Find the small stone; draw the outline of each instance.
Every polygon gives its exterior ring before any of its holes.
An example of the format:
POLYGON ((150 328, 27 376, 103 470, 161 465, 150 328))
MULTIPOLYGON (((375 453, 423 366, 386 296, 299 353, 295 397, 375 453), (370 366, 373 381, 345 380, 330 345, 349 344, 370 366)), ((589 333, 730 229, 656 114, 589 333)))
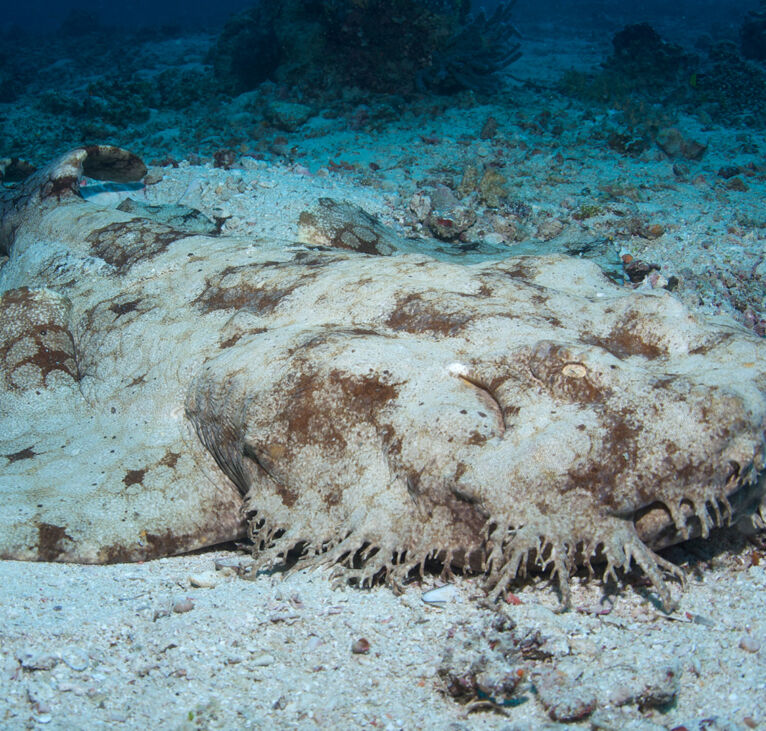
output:
POLYGON ((740 170, 740 166, 727 165, 722 167, 718 169, 717 175, 722 178, 727 179, 731 178, 739 174, 740 170))
POLYGON ((503 200, 507 197, 507 192, 505 185, 507 181, 505 177, 494 168, 490 167, 486 169, 479 182, 478 187, 479 198, 490 208, 498 208, 503 200))
POLYGON ((370 644, 368 640, 364 638, 360 638, 355 641, 352 645, 351 650, 353 654, 367 654, 370 649, 370 644))
POLYGON ((255 666, 261 667, 265 667, 271 665, 275 662, 275 658, 271 654, 263 653, 251 658, 250 663, 255 666))
POLYGON ((760 650, 761 644, 757 638, 750 634, 747 634, 742 636, 739 642, 739 648, 750 653, 756 653, 760 650))
POLYGON ((145 176, 143 181, 145 185, 154 185, 162 181, 165 175, 157 171, 151 171, 145 176))
POLYGON ((737 192, 745 192, 749 190, 749 186, 739 177, 734 177, 726 181, 725 187, 730 190, 737 192))
POLYGON ((546 668, 534 674, 533 681, 538 697, 552 720, 565 723, 581 721, 589 717, 597 707, 597 700, 593 691, 585 685, 570 679, 568 675, 554 668, 546 668))
POLYGON ((176 613, 185 613, 190 611, 194 608, 194 604, 192 600, 188 597, 184 599, 176 602, 173 606, 173 611, 176 613))
POLYGON ((466 206, 457 206, 448 211, 438 210, 432 210, 427 219, 427 224, 432 234, 437 238, 444 241, 451 241, 456 239, 476 222, 476 213, 470 208, 466 206))
POLYGON ((489 116, 484 123, 480 133, 480 138, 483 140, 491 139, 495 137, 497 133, 498 129, 498 122, 493 116, 489 116))
POLYGON ((214 571, 207 571, 205 572, 193 574, 189 576, 189 582, 192 587, 197 588, 213 588, 221 581, 214 571))
POLYGON ((269 122, 283 131, 294 132, 308 120, 313 115, 313 111, 311 107, 299 103, 280 101, 273 101, 265 108, 265 115, 269 122))
POLYGON ((410 209, 417 221, 422 222, 426 220, 431 210, 432 205, 430 196, 423 192, 416 192, 412 197, 409 204, 410 209))
POLYGON ((555 218, 544 219, 538 226, 536 233, 536 237, 544 241, 548 241, 556 237, 562 233, 566 227, 565 223, 559 219, 555 218))
POLYGON ((674 128, 666 128, 661 130, 657 135, 656 140, 657 145, 670 157, 697 160, 701 159, 707 149, 707 145, 694 140, 686 139, 678 129, 674 128))

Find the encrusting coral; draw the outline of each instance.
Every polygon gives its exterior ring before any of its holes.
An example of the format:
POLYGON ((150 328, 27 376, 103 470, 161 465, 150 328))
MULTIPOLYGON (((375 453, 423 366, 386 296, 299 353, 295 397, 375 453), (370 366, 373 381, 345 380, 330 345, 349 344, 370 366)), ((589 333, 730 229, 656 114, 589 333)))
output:
POLYGON ((114 147, 86 147, 70 152, 1 197, 0 249, 11 257, 0 270, 0 500, 0 557, 30 560, 97 562, 136 560, 171 554, 250 534, 259 568, 296 560, 296 567, 334 564, 351 580, 400 582, 431 558, 442 562, 445 573, 463 567, 484 573, 494 595, 533 565, 552 567, 566 601, 572 567, 601 558, 607 575, 638 564, 666 604, 671 600, 663 575, 681 572, 651 550, 756 511, 766 423, 766 343, 740 328, 701 321, 667 292, 640 294, 611 284, 592 263, 561 256, 515 258, 467 266, 407 253, 339 250, 342 206, 331 206, 333 216, 307 218, 304 234, 321 236, 323 246, 200 235, 127 212, 93 206, 78 197, 78 175, 135 180, 145 172, 139 159, 114 147))

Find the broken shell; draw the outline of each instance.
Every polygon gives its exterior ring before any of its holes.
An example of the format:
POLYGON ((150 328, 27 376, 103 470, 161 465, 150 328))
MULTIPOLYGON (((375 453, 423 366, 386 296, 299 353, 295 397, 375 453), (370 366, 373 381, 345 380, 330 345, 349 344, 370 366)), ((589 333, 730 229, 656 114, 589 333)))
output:
POLYGON ((457 590, 455 586, 451 584, 446 584, 427 591, 422 596, 422 600, 428 604, 442 605, 455 599, 457 595, 457 590))

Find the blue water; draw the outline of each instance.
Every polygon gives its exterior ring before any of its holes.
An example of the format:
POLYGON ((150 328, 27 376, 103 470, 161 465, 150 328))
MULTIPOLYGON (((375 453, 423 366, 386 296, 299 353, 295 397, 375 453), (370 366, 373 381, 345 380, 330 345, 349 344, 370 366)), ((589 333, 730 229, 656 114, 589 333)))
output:
MULTIPOLYGON (((171 24, 183 27, 219 26, 231 13, 253 5, 253 0, 133 0, 129 2, 115 2, 111 0, 72 0, 65 2, 54 0, 28 0, 21 2, 2 0, 0 4, 0 30, 16 26, 33 31, 49 31, 55 29, 72 10, 93 12, 104 25, 133 26, 145 26, 171 24)), ((519 0, 515 10, 520 22, 548 19, 553 22, 572 16, 591 19, 594 24, 617 22, 629 23, 660 19, 677 24, 680 31, 688 24, 739 24, 747 11, 758 8, 758 0, 645 0, 519 0)), ((474 7, 486 7, 491 10, 496 4, 496 0, 474 1, 474 7)))
MULTIPOLYGON (((0 158, 20 158, 39 164, 52 155, 86 142, 122 144, 156 160, 210 155, 221 149, 268 147, 265 154, 279 154, 284 132, 296 132, 306 120, 274 119, 260 102, 255 110, 226 105, 244 93, 263 93, 270 102, 309 103, 313 115, 346 116, 350 128, 376 132, 407 112, 429 115, 424 97, 440 97, 439 104, 460 104, 460 92, 474 95, 469 105, 502 100, 502 92, 525 81, 516 71, 520 59, 537 65, 526 69, 526 78, 588 106, 623 112, 627 103, 704 115, 715 122, 766 129, 766 6, 757 0, 517 0, 510 13, 472 33, 471 17, 441 12, 452 0, 419 0, 405 6, 405 22, 350 0, 137 0, 126 2, 107 0, 27 0, 23 2, 0 1, 0 158), (613 40, 626 26, 649 23, 650 42, 639 40, 614 63, 613 40), (550 75, 535 73, 557 54, 583 75, 579 79, 563 78, 568 67, 561 62, 550 75), (742 42, 744 22, 756 18, 756 53, 746 53, 742 42), (245 19, 230 20, 252 6, 257 9, 245 19), (277 141, 270 148, 264 141, 267 132, 277 141), (233 119, 221 119, 226 107, 233 119), (426 4, 432 14, 419 13, 426 4)), ((474 11, 509 8, 509 0, 462 0, 474 11)), ((544 92, 531 102, 531 118, 546 108, 544 92)), ((4 183, 13 182, 19 172, 0 174, 4 183)))

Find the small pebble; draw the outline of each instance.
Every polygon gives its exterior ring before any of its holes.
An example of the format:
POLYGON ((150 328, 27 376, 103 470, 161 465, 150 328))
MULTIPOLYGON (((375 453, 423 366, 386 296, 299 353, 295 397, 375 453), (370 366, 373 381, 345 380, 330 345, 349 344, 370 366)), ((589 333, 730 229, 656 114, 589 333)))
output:
POLYGON ((251 659, 251 664, 255 666, 261 667, 265 667, 270 665, 275 662, 275 658, 269 654, 265 653, 256 656, 251 659))
POLYGON ((193 574, 188 577, 189 582, 192 587, 199 588, 213 588, 219 583, 220 579, 214 571, 207 571, 205 572, 193 574))
POLYGON ((750 634, 745 634, 747 635, 743 635, 739 642, 739 648, 748 652, 752 653, 756 653, 760 650, 761 644, 759 640, 750 634))
POLYGON ((353 654, 367 654, 370 649, 370 644, 368 640, 364 638, 360 638, 355 641, 352 645, 351 650, 353 654))
POLYGON ((190 611, 195 607, 193 602, 190 598, 186 598, 179 601, 174 604, 173 609, 174 613, 185 613, 190 611))

